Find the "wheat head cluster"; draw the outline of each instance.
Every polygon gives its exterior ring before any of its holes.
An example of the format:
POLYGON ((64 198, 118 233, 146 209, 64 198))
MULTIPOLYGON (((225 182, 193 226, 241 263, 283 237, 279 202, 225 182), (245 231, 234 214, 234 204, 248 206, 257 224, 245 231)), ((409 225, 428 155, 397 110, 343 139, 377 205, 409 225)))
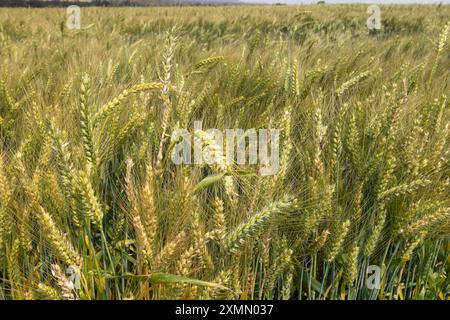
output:
MULTIPOLYGON (((368 16, 364 5, 117 8, 82 8, 81 30, 67 30, 64 9, 0 9, 0 299, 449 299, 450 168, 449 51, 450 6, 444 5, 381 6, 382 30, 369 31, 365 25, 368 16), (174 165, 170 158, 175 143, 170 134, 178 128, 189 128, 199 119, 207 128, 280 128, 280 169, 275 176, 260 176, 257 165, 174 165), (367 267, 378 266, 381 270, 379 287, 367 287, 367 267)), ((213 138, 200 134, 203 145, 221 152, 213 138)))

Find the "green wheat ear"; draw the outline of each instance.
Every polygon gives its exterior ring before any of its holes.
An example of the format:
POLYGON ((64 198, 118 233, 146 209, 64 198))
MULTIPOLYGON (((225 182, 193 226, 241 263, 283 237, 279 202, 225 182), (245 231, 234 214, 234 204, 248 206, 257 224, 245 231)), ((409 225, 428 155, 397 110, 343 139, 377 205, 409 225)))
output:
POLYGON ((258 236, 269 224, 274 219, 276 215, 279 215, 296 206, 296 201, 279 201, 269 205, 258 213, 253 215, 246 221, 237 226, 235 229, 227 234, 222 242, 223 249, 225 254, 232 254, 237 252, 239 248, 243 246, 248 241, 258 236))
POLYGON ((40 207, 37 212, 37 216, 38 220, 43 232, 44 236, 48 241, 58 257, 69 265, 77 266, 81 266, 82 260, 79 254, 75 250, 65 235, 62 234, 58 228, 50 215, 46 212, 44 208, 40 207))
POLYGON ((7 237, 12 230, 12 225, 11 216, 9 212, 8 207, 10 201, 12 197, 12 189, 9 183, 9 178, 7 175, 5 163, 2 155, 0 153, 0 251, 2 249, 7 237))
POLYGON ((81 209, 82 213, 86 215, 93 224, 102 229, 103 211, 100 203, 96 195, 88 175, 84 170, 80 170, 77 175, 75 179, 77 185, 78 199, 81 209))
POLYGON ((90 103, 90 78, 86 73, 82 78, 81 88, 80 107, 80 123, 83 146, 86 158, 90 165, 95 167, 97 163, 97 159, 96 152, 94 148, 94 142, 92 129, 90 103))
POLYGON ((327 261, 331 262, 335 260, 337 256, 341 251, 343 249, 342 246, 349 230, 350 226, 350 220, 346 220, 342 222, 337 222, 332 229, 326 245, 326 251, 325 256, 327 261))
POLYGON ((429 85, 433 79, 442 53, 447 42, 448 33, 450 28, 450 22, 448 22, 444 27, 440 35, 438 42, 436 55, 430 74, 428 82, 429 85))
POLYGON ((224 61, 226 57, 222 56, 214 56, 216 57, 212 57, 205 59, 204 59, 198 62, 194 65, 194 69, 199 69, 205 67, 209 66, 208 67, 216 65, 220 62, 224 61))

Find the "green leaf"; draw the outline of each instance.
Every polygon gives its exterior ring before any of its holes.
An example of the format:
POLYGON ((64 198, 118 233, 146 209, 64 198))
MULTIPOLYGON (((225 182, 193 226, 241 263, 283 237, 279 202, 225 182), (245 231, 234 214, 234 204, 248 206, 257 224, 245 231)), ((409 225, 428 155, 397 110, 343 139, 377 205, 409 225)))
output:
POLYGON ((307 275, 303 280, 306 285, 309 285, 309 280, 311 283, 311 285, 312 289, 316 291, 316 292, 320 292, 322 287, 320 282, 311 276, 309 274, 305 269, 304 272, 307 275))
POLYGON ((223 173, 215 174, 210 175, 206 177, 201 181, 194 187, 194 192, 197 192, 215 183, 223 178, 226 174, 224 171, 223 173))
POLYGON ((111 276, 108 278, 113 278, 124 277, 133 280, 144 280, 148 281, 153 284, 180 283, 187 283, 195 285, 216 288, 231 291, 231 289, 219 284, 200 280, 182 276, 178 275, 169 274, 163 273, 154 273, 146 275, 137 275, 129 273, 124 274, 126 275, 120 276, 111 276))

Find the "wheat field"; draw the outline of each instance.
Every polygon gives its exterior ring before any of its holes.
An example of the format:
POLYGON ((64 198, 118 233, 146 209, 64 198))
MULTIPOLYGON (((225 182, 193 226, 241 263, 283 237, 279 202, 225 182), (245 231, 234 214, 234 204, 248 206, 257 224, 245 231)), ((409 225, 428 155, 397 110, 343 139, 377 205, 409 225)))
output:
MULTIPOLYGON (((382 30, 367 30, 367 5, 305 5, 283 6, 110 8, 82 8, 80 30, 66 28, 66 9, 0 8, 0 299, 450 299, 450 170, 449 49, 450 7, 446 5, 381 5, 382 30), (191 130, 198 119, 205 128, 280 128, 280 169, 275 176, 261 176, 258 165, 175 165, 170 158, 176 141, 170 136, 177 127, 191 130), (380 268, 379 284, 368 286, 368 268, 380 268)), ((221 153, 217 141, 201 135, 201 143, 221 153)))

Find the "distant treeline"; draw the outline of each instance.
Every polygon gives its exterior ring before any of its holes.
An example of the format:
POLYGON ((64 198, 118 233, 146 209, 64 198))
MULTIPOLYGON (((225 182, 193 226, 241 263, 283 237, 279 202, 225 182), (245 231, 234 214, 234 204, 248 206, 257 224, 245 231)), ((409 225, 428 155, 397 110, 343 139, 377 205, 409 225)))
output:
MULTIPOLYGON (((108 6, 131 5, 143 5, 139 3, 133 3, 130 1, 125 1, 118 3, 117 2, 103 1, 80 2, 74 1, 49 1, 29 0, 25 1, 21 0, 3 0, 0 4, 0 6, 7 7, 66 7, 71 5, 86 6, 108 6)), ((149 3, 145 5, 150 5, 149 3)))
POLYGON ((0 7, 46 7, 65 6, 69 6, 75 4, 81 6, 97 6, 106 5, 110 4, 105 1, 80 2, 70 1, 49 1, 27 0, 4 0, 0 3, 0 7))
POLYGON ((86 6, 141 6, 174 5, 202 5, 233 4, 237 4, 236 0, 215 1, 210 3, 208 1, 194 0, 190 1, 182 0, 137 0, 118 0, 107 1, 101 0, 96 0, 88 2, 69 1, 49 0, 51 1, 33 0, 2 0, 0 3, 0 7, 66 7, 71 5, 86 6))

